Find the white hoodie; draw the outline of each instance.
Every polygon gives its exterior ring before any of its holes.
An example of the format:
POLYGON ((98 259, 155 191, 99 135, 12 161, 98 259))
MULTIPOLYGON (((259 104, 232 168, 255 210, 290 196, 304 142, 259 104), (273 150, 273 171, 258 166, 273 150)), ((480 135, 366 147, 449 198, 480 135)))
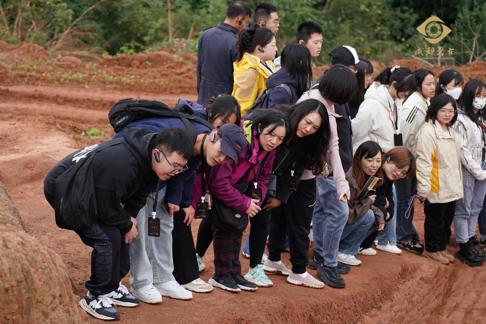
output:
POLYGON ((399 115, 399 121, 400 129, 402 133, 403 141, 404 145, 415 155, 416 134, 423 123, 424 123, 426 114, 428 108, 428 104, 427 100, 423 97, 419 91, 416 91, 408 97, 404 103, 399 115))
POLYGON ((394 100, 390 95, 387 86, 376 83, 373 83, 366 92, 364 101, 361 103, 356 116, 352 121, 353 141, 353 152, 355 152, 359 145, 364 142, 370 140, 377 142, 385 152, 394 147, 394 140, 396 116, 394 110, 394 100))

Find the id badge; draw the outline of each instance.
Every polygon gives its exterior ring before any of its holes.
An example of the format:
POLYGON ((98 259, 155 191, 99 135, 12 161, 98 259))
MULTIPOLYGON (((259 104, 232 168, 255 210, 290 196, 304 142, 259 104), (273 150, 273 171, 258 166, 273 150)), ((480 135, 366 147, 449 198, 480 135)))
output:
POLYGON ((160 237, 160 219, 158 218, 149 217, 148 220, 148 235, 151 236, 156 237, 160 237))
POLYGON ((208 202, 207 202, 203 200, 199 202, 198 202, 196 206, 196 218, 201 219, 202 219, 206 218, 208 214, 209 206, 208 202))

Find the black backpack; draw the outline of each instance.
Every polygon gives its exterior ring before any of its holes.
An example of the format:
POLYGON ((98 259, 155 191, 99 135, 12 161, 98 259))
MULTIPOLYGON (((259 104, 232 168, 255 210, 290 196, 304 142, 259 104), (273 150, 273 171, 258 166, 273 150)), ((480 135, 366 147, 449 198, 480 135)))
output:
POLYGON ((91 225, 94 220, 98 219, 98 210, 95 190, 93 169, 92 164, 95 156, 98 152, 115 145, 125 145, 123 137, 106 142, 90 146, 73 153, 65 158, 74 162, 61 174, 55 179, 55 214, 56 224, 61 228, 73 230, 79 230, 86 226, 91 225))
POLYGON ((281 87, 279 88, 284 88, 290 96, 292 96, 292 92, 290 88, 287 84, 282 83, 274 87, 269 88, 265 89, 263 93, 256 99, 253 105, 249 111, 250 112, 256 109, 263 108, 268 108, 269 102, 269 92, 271 89, 281 87))
POLYGON ((165 103, 159 101, 142 99, 138 100, 127 98, 119 101, 112 107, 108 115, 109 121, 116 133, 117 133, 124 129, 128 124, 141 119, 157 117, 173 117, 180 118, 187 128, 194 134, 193 138, 195 139, 195 130, 193 126, 189 121, 193 121, 212 129, 212 125, 207 120, 192 114, 187 110, 181 111, 169 108, 165 103))

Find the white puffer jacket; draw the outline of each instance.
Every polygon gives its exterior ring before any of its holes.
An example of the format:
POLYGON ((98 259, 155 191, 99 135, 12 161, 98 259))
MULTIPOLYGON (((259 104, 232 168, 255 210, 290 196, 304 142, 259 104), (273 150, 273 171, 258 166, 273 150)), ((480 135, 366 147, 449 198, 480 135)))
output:
POLYGON ((472 176, 478 180, 486 180, 486 170, 482 170, 481 165, 483 158, 483 151, 485 147, 485 144, 483 132, 479 125, 477 124, 460 109, 457 120, 454 124, 453 127, 456 132, 461 138, 462 145, 461 158, 462 165, 466 170, 472 174, 472 176))
POLYGON ((365 94, 365 98, 360 106, 356 117, 352 120, 353 144, 353 152, 355 152, 359 145, 364 142, 370 140, 377 142, 385 152, 394 147, 395 121, 396 119, 394 111, 394 101, 390 95, 388 89, 385 85, 372 84, 365 94))
POLYGON ((426 114, 428 108, 428 104, 427 100, 423 97, 419 91, 416 91, 410 95, 403 104, 403 106, 399 114, 399 126, 402 133, 403 141, 404 145, 415 155, 415 144, 416 134, 423 123, 424 123, 426 114))

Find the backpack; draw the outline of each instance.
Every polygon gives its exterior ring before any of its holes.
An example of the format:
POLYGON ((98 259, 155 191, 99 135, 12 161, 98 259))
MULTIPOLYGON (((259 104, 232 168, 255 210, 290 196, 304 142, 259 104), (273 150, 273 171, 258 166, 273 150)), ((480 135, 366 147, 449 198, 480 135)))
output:
POLYGON ((55 179, 55 219, 58 227, 77 231, 86 226, 91 225, 94 220, 98 219, 98 212, 94 181, 94 176, 92 164, 96 154, 106 148, 118 145, 125 145, 123 138, 119 138, 106 142, 86 147, 68 156, 64 159, 70 159, 73 163, 62 173, 55 179))
POLYGON ((194 141, 196 136, 195 127, 188 121, 192 121, 203 125, 211 129, 214 127, 206 120, 197 116, 188 109, 182 111, 170 108, 164 103, 159 101, 142 99, 138 100, 127 98, 119 101, 112 107, 108 115, 109 121, 116 133, 117 133, 124 129, 128 124, 141 119, 157 117, 171 117, 180 118, 188 130, 192 133, 194 141))
POLYGON ((265 89, 264 91, 255 101, 249 112, 260 108, 268 108, 269 102, 269 93, 270 89, 276 88, 280 87, 285 89, 289 95, 290 96, 292 96, 292 92, 290 88, 287 84, 282 83, 274 87, 265 89))

